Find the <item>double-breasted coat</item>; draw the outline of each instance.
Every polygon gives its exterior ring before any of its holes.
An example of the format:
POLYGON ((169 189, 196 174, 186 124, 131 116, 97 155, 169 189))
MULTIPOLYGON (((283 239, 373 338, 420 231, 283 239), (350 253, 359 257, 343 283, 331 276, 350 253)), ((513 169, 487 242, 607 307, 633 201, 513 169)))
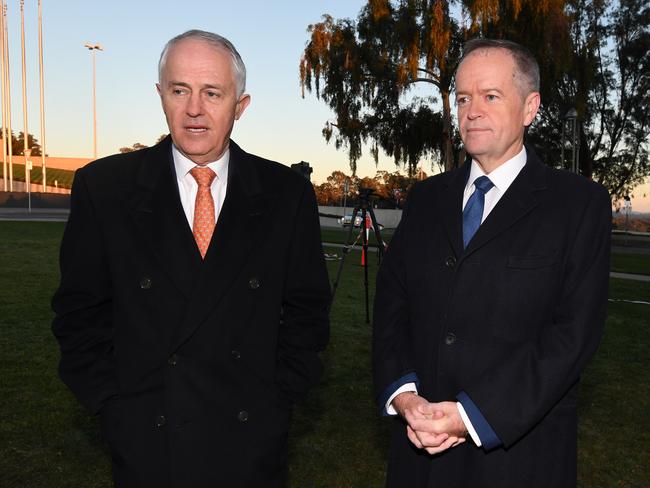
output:
POLYGON ((389 487, 570 487, 576 484, 576 455, 578 383, 580 374, 599 343, 605 321, 609 270, 611 202, 605 189, 583 177, 544 166, 530 147, 526 164, 464 250, 462 242, 462 198, 469 172, 469 162, 456 171, 435 176, 415 186, 409 196, 408 204, 379 273, 374 315, 373 361, 375 386, 378 393, 406 374, 415 372, 419 379, 418 392, 429 401, 453 401, 461 390, 467 393, 503 443, 488 453, 470 441, 433 457, 413 447, 407 439, 405 423, 394 418, 387 481, 389 487))
POLYGON ((329 283, 322 253, 316 202, 311 184, 302 176, 279 164, 248 154, 231 141, 227 194, 206 257, 202 260, 180 202, 169 137, 155 147, 99 160, 78 171, 73 185, 71 211, 61 247, 61 284, 52 301, 56 316, 52 328, 61 346, 60 376, 86 408, 101 415, 102 430, 110 448, 117 487, 149 487, 280 486, 285 482, 286 444, 291 404, 319 379, 322 369, 318 354, 328 342, 329 283))

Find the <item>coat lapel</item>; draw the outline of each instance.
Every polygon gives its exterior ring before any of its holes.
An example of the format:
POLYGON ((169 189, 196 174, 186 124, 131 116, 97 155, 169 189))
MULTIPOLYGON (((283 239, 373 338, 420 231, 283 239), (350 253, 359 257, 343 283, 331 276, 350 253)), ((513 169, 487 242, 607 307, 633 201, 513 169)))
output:
POLYGON ((544 165, 532 149, 527 146, 527 163, 479 228, 465 251, 465 256, 469 255, 509 228, 538 205, 538 199, 536 193, 546 188, 544 165))
POLYGON ((442 220, 447 236, 456 258, 460 257, 463 253, 462 230, 462 205, 463 195, 467 179, 469 175, 471 160, 465 163, 461 168, 448 175, 449 179, 445 184, 445 190, 439 194, 438 208, 440 208, 442 220))
POLYGON ((205 321, 232 285, 245 265, 263 226, 263 215, 268 209, 269 203, 262 194, 259 176, 248 155, 231 141, 230 147, 229 178, 226 198, 221 212, 195 288, 188 305, 188 309, 185 319, 174 335, 171 346, 174 351, 192 335, 197 328, 205 321))
POLYGON ((136 225, 151 249, 160 267, 168 276, 182 294, 188 298, 192 295, 195 279, 192 272, 200 259, 192 233, 181 205, 171 153, 171 141, 169 137, 148 151, 139 171, 137 181, 138 189, 132 197, 130 204, 136 225))

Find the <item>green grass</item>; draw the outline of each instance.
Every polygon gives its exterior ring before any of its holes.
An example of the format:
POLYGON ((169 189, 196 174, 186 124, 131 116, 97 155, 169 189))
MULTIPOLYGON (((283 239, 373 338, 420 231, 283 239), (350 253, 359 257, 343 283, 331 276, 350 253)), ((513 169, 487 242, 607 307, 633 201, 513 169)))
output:
MULTIPOLYGON (((74 175, 74 171, 54 168, 47 168, 46 171, 47 180, 46 185, 53 186, 56 179, 59 188, 71 188, 74 175)), ((42 169, 40 157, 35 157, 32 159, 33 163, 33 168, 31 172, 30 179, 31 183, 38 184, 42 184, 42 169)), ((17 164, 13 163, 13 175, 14 181, 25 181, 25 168, 24 164, 17 164)))
MULTIPOLYGON (((0 398, 0 460, 1 486, 9 488, 87 488, 110 488, 110 464, 99 436, 96 419, 89 417, 57 378, 58 348, 51 334, 49 300, 57 284, 57 250, 63 227, 60 223, 0 222, 0 365, 2 373, 2 394, 0 398)), ((327 368, 325 380, 295 412, 290 445, 290 478, 292 487, 383 487, 385 458, 387 451, 387 424, 379 416, 372 399, 370 376, 370 328, 364 321, 362 270, 358 252, 353 252, 346 264, 332 311, 332 341, 324 356, 327 368)), ((579 467, 580 487, 590 488, 650 486, 650 388, 648 380, 650 365, 650 305, 612 302, 602 346, 583 376, 579 434, 579 467)), ((647 301, 650 296, 650 283, 611 280, 611 298, 647 301)), ((373 254, 370 263, 372 291, 377 264, 373 254)), ((335 278, 338 262, 329 262, 330 278, 335 278)))
POLYGON ((650 254, 613 253, 612 252, 611 260, 611 264, 610 268, 612 271, 628 273, 650 275, 650 254))

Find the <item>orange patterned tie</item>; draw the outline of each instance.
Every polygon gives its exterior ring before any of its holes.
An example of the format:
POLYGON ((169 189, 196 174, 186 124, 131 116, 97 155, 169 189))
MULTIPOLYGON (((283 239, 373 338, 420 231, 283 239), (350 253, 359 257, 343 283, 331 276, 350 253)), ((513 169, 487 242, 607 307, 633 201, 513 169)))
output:
POLYGON ((215 226, 215 212, 214 201, 211 192, 211 185, 216 175, 214 171, 207 167, 198 167, 198 166, 189 171, 198 184, 198 189, 195 202, 193 228, 193 233, 202 258, 204 258, 210 243, 215 226))

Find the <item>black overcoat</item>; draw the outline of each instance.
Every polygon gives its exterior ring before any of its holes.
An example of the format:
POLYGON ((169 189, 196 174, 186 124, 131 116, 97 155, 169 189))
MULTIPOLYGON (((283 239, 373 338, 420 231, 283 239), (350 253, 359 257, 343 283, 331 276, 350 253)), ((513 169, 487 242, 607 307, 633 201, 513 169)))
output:
POLYGON ((470 163, 455 171, 435 176, 415 186, 409 196, 407 207, 379 272, 374 315, 373 363, 375 384, 378 394, 406 373, 416 372, 420 380, 419 393, 430 401, 451 401, 462 389, 470 396, 504 444, 488 453, 468 439, 466 443, 434 457, 409 445, 404 422, 394 418, 387 482, 389 487, 502 487, 553 488, 573 487, 576 483, 577 390, 580 373, 600 342, 606 314, 610 246, 611 204, 606 190, 586 178, 546 167, 529 147, 526 165, 481 226, 465 251, 462 244, 462 201, 470 163))
POLYGON ((180 202, 168 138, 154 147, 98 160, 77 171, 73 185, 71 211, 61 247, 61 284, 52 301, 56 316, 52 327, 61 347, 60 375, 82 404, 101 415, 102 430, 110 448, 117 487, 237 487, 282 486, 286 478, 286 445, 291 403, 319 379, 322 369, 318 356, 328 340, 329 285, 322 252, 316 202, 310 182, 286 167, 248 154, 231 141, 227 193, 206 258, 202 261, 180 202))

